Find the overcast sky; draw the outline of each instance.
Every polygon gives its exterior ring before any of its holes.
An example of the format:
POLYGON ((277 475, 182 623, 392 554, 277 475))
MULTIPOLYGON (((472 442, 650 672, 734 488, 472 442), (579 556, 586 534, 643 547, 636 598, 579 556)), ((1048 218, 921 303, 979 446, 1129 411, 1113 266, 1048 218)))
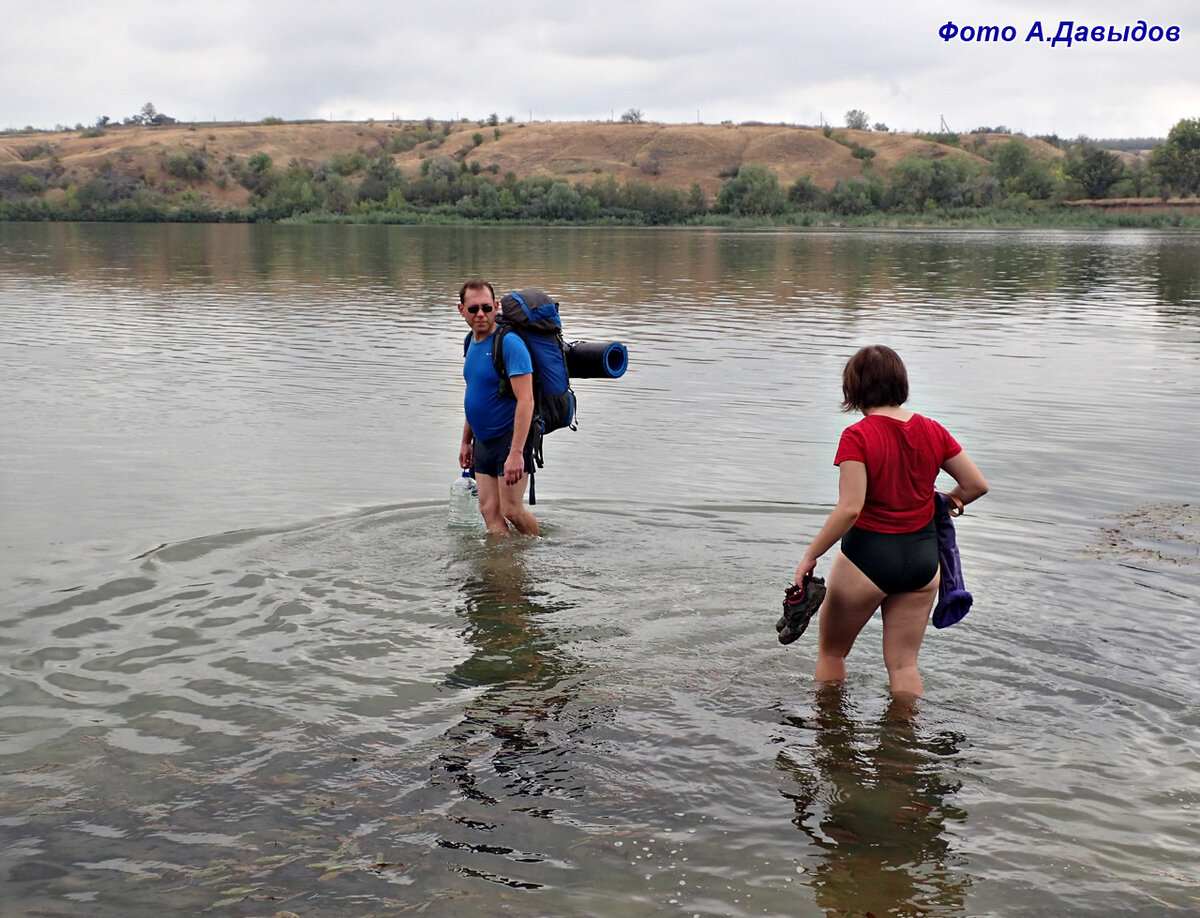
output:
POLYGON ((926 0, 604 0, 202 0, 0 0, 0 129, 94 123, 101 114, 119 122, 151 102, 161 112, 185 121, 323 118, 341 120, 488 117, 543 120, 606 120, 634 107, 658 122, 757 121, 840 125, 852 108, 893 129, 968 131, 979 126, 1004 126, 1027 133, 1102 138, 1164 135, 1180 118, 1200 116, 1200 2, 1084 0, 930 2, 926 0), (1179 26, 1179 41, 1049 43, 1063 19, 1089 26, 1179 26), (1013 42, 944 41, 938 31, 951 19, 956 25, 1011 27, 1013 42), (1039 22, 1047 41, 1025 41, 1039 22))

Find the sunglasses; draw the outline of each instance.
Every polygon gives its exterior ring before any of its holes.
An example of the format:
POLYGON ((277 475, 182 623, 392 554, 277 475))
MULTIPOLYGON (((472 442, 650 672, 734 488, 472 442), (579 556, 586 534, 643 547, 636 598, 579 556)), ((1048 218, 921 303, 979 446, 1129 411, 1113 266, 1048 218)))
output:
POLYGON ((493 305, 487 304, 485 305, 474 305, 466 307, 468 313, 474 315, 481 310, 486 314, 493 312, 493 305))

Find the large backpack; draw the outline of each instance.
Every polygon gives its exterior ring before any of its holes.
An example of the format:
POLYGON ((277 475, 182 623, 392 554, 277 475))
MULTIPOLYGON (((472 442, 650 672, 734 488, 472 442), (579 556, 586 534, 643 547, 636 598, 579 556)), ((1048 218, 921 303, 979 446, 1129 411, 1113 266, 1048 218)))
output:
MULTIPOLYGON (((532 384, 534 399, 534 414, 528 441, 537 469, 544 466, 543 437, 550 432, 565 427, 575 430, 576 396, 571 388, 567 365, 567 350, 564 342, 558 304, 540 289, 530 288, 506 294, 502 299, 493 346, 493 363, 500 380, 501 396, 514 397, 503 357, 503 340, 509 334, 516 334, 524 341, 531 355, 533 365, 532 384)), ((536 499, 531 476, 530 505, 536 504, 536 499)), ((464 340, 464 356, 472 338, 469 332, 464 340)))

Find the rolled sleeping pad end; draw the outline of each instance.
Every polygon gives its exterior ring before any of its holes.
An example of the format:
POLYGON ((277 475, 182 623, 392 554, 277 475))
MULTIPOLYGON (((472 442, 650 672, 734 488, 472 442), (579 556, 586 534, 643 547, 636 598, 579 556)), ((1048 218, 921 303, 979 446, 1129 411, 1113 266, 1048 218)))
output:
POLYGON ((600 343, 584 342, 572 342, 567 345, 567 367, 569 376, 573 378, 605 378, 616 379, 624 374, 628 365, 628 349, 619 342, 600 343))

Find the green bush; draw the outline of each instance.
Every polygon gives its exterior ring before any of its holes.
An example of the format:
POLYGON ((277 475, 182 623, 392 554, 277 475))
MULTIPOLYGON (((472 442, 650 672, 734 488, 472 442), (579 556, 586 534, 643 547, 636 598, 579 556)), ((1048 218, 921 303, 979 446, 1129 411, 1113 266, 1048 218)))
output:
POLYGON ((371 161, 366 155, 360 152, 345 154, 336 153, 331 157, 329 165, 332 171, 344 177, 364 171, 370 165, 371 161))
POLYGON ((388 151, 395 154, 400 154, 408 151, 416 147, 422 140, 414 131, 406 130, 392 135, 387 146, 388 151))
POLYGON ((46 189, 46 184, 43 178, 33 173, 23 173, 19 178, 17 183, 18 187, 23 193, 31 195, 37 195, 42 193, 46 189))
POLYGON ((168 175, 189 180, 195 180, 204 176, 207 170, 207 164, 203 155, 198 152, 176 154, 167 158, 164 168, 168 175))
POLYGON ((993 169, 995 176, 999 181, 1004 182, 1019 175, 1035 161, 1035 157, 1027 145, 1017 140, 1013 139, 997 147, 992 157, 993 169))
POLYGON ((795 181, 789 188, 787 194, 788 205, 797 210, 813 210, 820 209, 824 198, 824 192, 807 176, 803 176, 795 181))
POLYGON ((717 194, 716 211, 737 216, 765 216, 781 214, 786 210, 786 198, 779 185, 777 177, 763 166, 749 165, 741 168, 736 176, 723 183, 717 194))
POLYGON ((1006 196, 1015 199, 1018 209, 1025 209, 1024 199, 1048 199, 1055 190, 1054 178, 1048 165, 1037 159, 1026 145, 1014 139, 999 146, 993 158, 993 175, 1000 183, 1006 196))
POLYGON ((590 185, 584 186, 584 194, 595 198, 603 209, 619 206, 621 199, 621 189, 614 176, 606 175, 606 176, 593 180, 590 185))
POLYGON ((578 219, 581 215, 582 198, 579 193, 565 181, 556 181, 550 185, 545 195, 540 199, 538 210, 533 216, 555 220, 569 220, 578 219))
POLYGON ((877 179, 869 180, 856 179, 848 181, 840 179, 828 195, 828 204, 831 210, 842 215, 863 215, 882 208, 884 193, 882 182, 877 179))
POLYGON ((277 220, 320 209, 323 202, 314 185, 312 174, 306 170, 293 166, 283 173, 270 172, 271 180, 260 185, 255 191, 258 202, 257 215, 272 220, 277 220))
POLYGON ((629 181, 621 190, 618 200, 618 208, 627 212, 627 217, 637 215, 639 222, 651 225, 667 225, 680 222, 696 213, 697 199, 695 195, 674 188, 637 181, 629 181))
POLYGON ((359 186, 356 197, 360 201, 383 201, 388 199, 393 189, 403 189, 405 182, 404 177, 389 154, 381 153, 368 167, 365 175, 359 186))

